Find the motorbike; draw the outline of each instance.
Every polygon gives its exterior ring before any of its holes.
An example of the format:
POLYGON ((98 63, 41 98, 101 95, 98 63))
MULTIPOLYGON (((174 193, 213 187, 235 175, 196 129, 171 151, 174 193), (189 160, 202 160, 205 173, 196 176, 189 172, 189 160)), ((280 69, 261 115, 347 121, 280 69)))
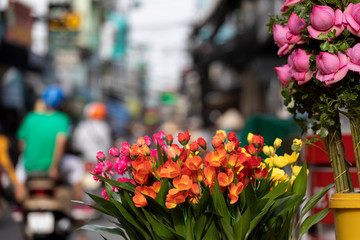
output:
POLYGON ((64 240, 70 235, 74 221, 70 215, 71 207, 71 192, 66 183, 60 180, 52 180, 47 174, 41 173, 35 173, 33 174, 29 174, 26 183, 27 194, 22 204, 23 215, 24 235, 25 239, 28 240, 48 239, 55 240, 60 239, 64 240))

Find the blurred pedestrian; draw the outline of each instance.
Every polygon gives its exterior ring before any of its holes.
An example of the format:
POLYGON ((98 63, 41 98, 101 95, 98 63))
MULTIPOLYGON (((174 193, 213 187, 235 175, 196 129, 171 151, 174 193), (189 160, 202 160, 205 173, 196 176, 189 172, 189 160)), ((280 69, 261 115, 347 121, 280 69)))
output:
POLYGON ((28 174, 36 172, 47 172, 51 178, 55 180, 59 178, 59 170, 62 176, 66 175, 67 180, 72 185, 74 198, 80 200, 83 193, 81 182, 83 174, 82 164, 77 162, 75 158, 64 158, 68 136, 69 138, 70 118, 64 113, 59 111, 65 99, 64 91, 58 85, 50 85, 44 91, 40 102, 38 102, 35 110, 26 115, 19 128, 17 134, 19 142, 20 151, 22 152, 22 156, 16 168, 16 173, 19 183, 15 190, 15 194, 18 201, 21 202, 25 195, 25 182, 28 174))
POLYGON ((111 129, 109 125, 105 120, 107 115, 107 109, 106 105, 100 102, 90 102, 84 109, 84 114, 85 118, 78 125, 74 130, 73 139, 74 148, 80 152, 82 157, 85 162, 89 162, 96 163, 96 155, 98 151, 106 152, 111 148, 112 140, 111 129))

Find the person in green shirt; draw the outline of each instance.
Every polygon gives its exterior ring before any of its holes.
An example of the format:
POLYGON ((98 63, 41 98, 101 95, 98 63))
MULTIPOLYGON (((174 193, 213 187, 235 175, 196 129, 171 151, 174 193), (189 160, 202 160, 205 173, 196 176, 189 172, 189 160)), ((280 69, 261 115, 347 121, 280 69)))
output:
MULTIPOLYGON (((56 179, 59 177, 59 170, 61 169, 65 151, 71 122, 69 117, 65 113, 58 111, 64 99, 64 94, 61 88, 56 85, 50 85, 45 90, 42 96, 43 107, 27 114, 21 124, 18 130, 17 135, 19 142, 20 151, 23 153, 22 158, 16 169, 16 174, 20 183, 15 191, 16 198, 20 202, 23 200, 25 192, 24 184, 28 174, 36 172, 47 172, 51 178, 56 179)), ((75 170, 83 170, 81 164, 72 164, 75 170)), ((75 182, 79 182, 79 191, 81 191, 80 182, 80 177, 76 177, 75 182)))

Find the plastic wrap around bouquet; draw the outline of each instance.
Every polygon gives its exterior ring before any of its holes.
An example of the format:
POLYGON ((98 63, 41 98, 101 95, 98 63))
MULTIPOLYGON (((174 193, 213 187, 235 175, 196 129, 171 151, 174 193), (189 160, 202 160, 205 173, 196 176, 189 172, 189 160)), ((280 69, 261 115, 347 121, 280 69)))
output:
POLYGON ((278 139, 271 145, 264 144, 264 139, 258 135, 248 134, 248 146, 242 147, 234 133, 219 130, 212 139, 210 147, 202 137, 191 142, 189 132, 179 133, 176 145, 173 141, 173 136, 160 132, 151 137, 140 137, 135 144, 123 143, 120 149, 110 148, 108 159, 102 151, 97 154, 98 163, 93 171, 94 181, 103 181, 105 187, 101 196, 88 194, 97 204, 94 208, 112 218, 113 227, 86 225, 83 229, 107 232, 118 234, 127 239, 273 239, 294 239, 303 235, 314 224, 321 220, 329 212, 329 208, 311 216, 307 216, 308 212, 327 191, 331 186, 327 187, 307 201, 305 195, 307 183, 307 171, 306 163, 300 166, 298 162, 302 141, 298 139, 293 140, 292 153, 279 156, 275 152, 281 147, 282 141, 278 139), (119 178, 114 175, 127 176, 119 178), (302 202, 304 207, 300 209, 302 202))
POLYGON ((337 192, 354 192, 353 184, 350 175, 349 169, 350 163, 346 160, 341 130, 340 113, 349 119, 358 176, 360 182, 360 104, 360 26, 360 4, 358 0, 286 0, 281 10, 281 15, 271 16, 269 24, 269 31, 273 34, 274 40, 279 48, 277 55, 286 57, 286 64, 275 68, 283 88, 284 103, 306 133, 310 129, 324 141, 331 165, 333 169, 336 188, 337 192))

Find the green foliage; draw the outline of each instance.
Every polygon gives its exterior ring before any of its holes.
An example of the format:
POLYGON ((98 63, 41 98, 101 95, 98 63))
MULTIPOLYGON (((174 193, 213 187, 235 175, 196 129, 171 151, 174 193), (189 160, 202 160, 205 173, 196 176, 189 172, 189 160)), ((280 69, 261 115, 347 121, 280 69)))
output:
POLYGON ((93 195, 88 194, 99 206, 94 208, 100 210, 117 221, 111 221, 116 227, 106 227, 94 225, 85 225, 82 229, 116 234, 128 239, 179 239, 183 240, 218 239, 245 239, 254 240, 277 239, 295 239, 298 233, 302 235, 313 225, 326 216, 328 210, 316 214, 307 218, 301 223, 306 213, 316 204, 332 185, 325 188, 306 202, 302 211, 299 206, 306 199, 305 195, 307 182, 307 168, 305 163, 292 185, 289 181, 280 182, 275 185, 269 177, 261 180, 261 184, 254 186, 250 181, 239 197, 239 201, 234 204, 229 204, 229 199, 225 198, 216 180, 211 195, 209 188, 205 188, 203 195, 198 204, 184 203, 173 209, 167 209, 162 202, 164 198, 163 193, 169 189, 169 181, 163 181, 159 194, 155 200, 147 196, 148 206, 139 209, 133 204, 134 189, 126 182, 119 182, 97 176, 106 183, 107 189, 111 190, 113 186, 123 188, 118 192, 108 191, 109 201, 93 195), (271 237, 271 232, 276 234, 276 238, 271 237), (300 217, 299 221, 295 222, 296 216, 300 217))

